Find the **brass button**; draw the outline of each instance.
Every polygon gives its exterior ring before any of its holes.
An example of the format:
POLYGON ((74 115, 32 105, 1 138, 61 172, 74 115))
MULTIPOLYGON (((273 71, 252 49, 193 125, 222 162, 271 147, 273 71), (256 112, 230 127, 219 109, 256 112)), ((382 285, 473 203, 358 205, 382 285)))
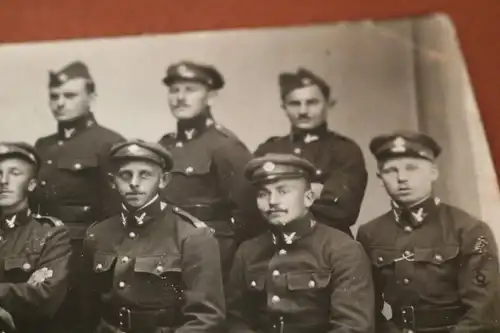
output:
POLYGON ((313 288, 317 285, 316 284, 314 280, 310 280, 308 284, 309 288, 313 288))
POLYGON ((82 168, 82 165, 80 163, 76 163, 74 166, 75 170, 76 168, 77 170, 82 168))
POLYGON ((90 210, 90 206, 84 206, 83 209, 86 213, 87 212, 90 210))
POLYGON ((381 256, 377 258, 377 261, 380 263, 384 261, 383 256, 382 258, 381 256))
POLYGON ((65 143, 61 140, 60 140, 56 143, 60 146, 61 146, 65 143))
POLYGON ((280 249, 282 250, 279 250, 279 255, 286 255, 287 253, 288 252, 284 249, 280 249))
POLYGON ((24 263, 22 267, 25 271, 26 271, 30 269, 31 269, 31 264, 27 263, 24 263))
POLYGON ((0 241, 3 241, 3 236, 0 236, 0 241))
POLYGON ((316 171, 316 175, 321 175, 322 174, 322 170, 318 169, 316 171))
POLYGON ((256 281, 251 281, 250 285, 252 286, 250 287, 256 287, 256 281))
POLYGON ((442 262, 443 260, 443 259, 442 255, 438 254, 435 255, 435 260, 439 262, 442 262))
POLYGON ((411 282, 410 281, 408 278, 404 278, 403 281, 404 284, 407 285, 411 282))
POLYGON ((46 185, 46 181, 42 181, 40 182, 41 186, 45 186, 46 185))
POLYGON ((299 148, 295 148, 294 151, 295 154, 300 154, 301 153, 301 149, 299 148))
POLYGON ((404 250, 404 255, 406 256, 410 256, 412 253, 410 251, 406 250, 405 252, 404 250))
POLYGON ((176 143, 176 147, 183 147, 183 143, 179 141, 177 142, 176 143))
POLYGON ((413 228, 409 226, 405 226, 404 229, 405 232, 412 232, 413 230, 413 228))
POLYGON ((47 160, 47 164, 51 165, 53 162, 52 160, 47 160))
POLYGON ((274 295, 273 297, 272 295, 271 302, 274 303, 278 303, 280 301, 280 297, 276 295, 274 295))
POLYGON ((129 235, 130 238, 134 239, 136 236, 137 235, 133 232, 130 232, 129 235))
POLYGON ((161 273, 161 271, 162 273, 164 269, 163 266, 159 265, 156 267, 157 272, 161 273))
POLYGON ((126 285, 124 281, 120 281, 118 285, 120 289, 121 288, 124 288, 126 285))
POLYGON ((194 170, 195 169, 191 166, 188 167, 184 170, 188 173, 192 173, 194 170))
POLYGON ((274 277, 278 277, 280 274, 281 273, 277 270, 274 270, 272 273, 272 274, 274 277))
POLYGON ((125 256, 124 256, 121 261, 123 262, 121 263, 126 263, 130 260, 129 257, 125 256))
POLYGON ((97 264, 95 268, 96 268, 97 271, 102 271, 103 267, 103 265, 99 263, 100 264, 97 264))

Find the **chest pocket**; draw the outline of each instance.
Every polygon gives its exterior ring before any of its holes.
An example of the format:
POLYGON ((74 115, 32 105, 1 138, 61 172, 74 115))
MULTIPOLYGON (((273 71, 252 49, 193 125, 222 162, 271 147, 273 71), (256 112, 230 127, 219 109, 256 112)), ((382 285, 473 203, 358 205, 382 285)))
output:
POLYGON ((63 157, 58 160, 57 165, 59 169, 61 169, 75 172, 88 171, 98 168, 99 164, 98 156, 89 156, 87 157, 63 157))
POLYGON ((331 278, 331 273, 327 271, 310 271, 306 272, 291 272, 286 274, 288 290, 292 291, 314 291, 327 288, 330 282, 331 278))
POLYGON ((435 248, 418 248, 414 250, 415 256, 415 261, 420 262, 426 263, 430 263, 436 265, 442 265, 448 263, 457 257, 459 253, 459 247, 456 245, 451 245, 449 246, 443 246, 435 248))
POLYGON ((4 268, 8 281, 14 283, 26 282, 30 276, 36 269, 36 258, 33 256, 14 256, 12 257, 6 257, 4 264, 4 268))
POLYGON ((188 176, 204 175, 209 173, 212 165, 212 160, 209 152, 204 151, 201 149, 196 151, 191 149, 185 148, 180 148, 183 150, 173 150, 172 155, 174 162, 171 172, 181 174, 188 176))
POLYGON ((136 258, 134 268, 134 272, 152 277, 160 277, 167 275, 170 273, 181 273, 180 256, 176 255, 169 255, 167 256, 163 256, 141 257, 136 258))

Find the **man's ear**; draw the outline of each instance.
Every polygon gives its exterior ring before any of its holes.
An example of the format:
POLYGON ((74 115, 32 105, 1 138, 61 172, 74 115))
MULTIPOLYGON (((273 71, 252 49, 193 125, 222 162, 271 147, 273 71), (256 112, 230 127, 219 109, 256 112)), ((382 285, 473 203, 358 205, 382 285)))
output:
POLYGON ((432 181, 436 181, 438 179, 439 175, 439 169, 436 163, 434 162, 433 161, 431 168, 432 181))
POLYGON ((214 90, 210 90, 208 93, 207 104, 212 107, 215 100, 218 95, 218 91, 214 90))
POLYGON ((330 99, 329 101, 328 99, 327 105, 328 109, 330 109, 334 107, 337 103, 337 101, 332 99, 330 99))
POLYGON ((161 176, 159 186, 160 189, 164 189, 167 186, 171 179, 171 173, 169 172, 163 172, 161 176))

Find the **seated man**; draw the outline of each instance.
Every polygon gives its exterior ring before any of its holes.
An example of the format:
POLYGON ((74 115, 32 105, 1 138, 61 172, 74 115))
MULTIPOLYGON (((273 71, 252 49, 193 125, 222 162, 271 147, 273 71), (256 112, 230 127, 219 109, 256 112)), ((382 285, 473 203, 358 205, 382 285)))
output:
POLYGON ((229 333, 332 333, 336 332, 369 333, 374 330, 374 297, 370 263, 360 244, 341 231, 316 222, 309 210, 314 200, 314 195, 309 182, 315 174, 315 168, 308 161, 292 155, 280 154, 268 154, 249 161, 245 170, 247 178, 254 183, 258 190, 257 206, 270 225, 271 230, 242 244, 238 250, 230 278, 227 299, 229 333))
POLYGON ((360 227, 357 236, 371 258, 373 267, 378 311, 377 332, 383 333, 402 332, 443 332, 500 332, 500 311, 495 295, 498 291, 498 252, 491 230, 487 225, 459 209, 443 203, 433 195, 433 183, 438 179, 438 170, 435 161, 441 151, 440 146, 430 136, 413 132, 399 132, 378 136, 371 141, 370 148, 378 162, 378 174, 391 200, 392 210, 360 227), (387 322, 381 311, 385 300, 392 308, 392 320, 387 322), (490 327, 496 320, 497 328, 490 327))
POLYGON ((37 172, 40 164, 40 160, 33 147, 25 143, 0 142, 0 308, 0 331, 31 333, 51 332, 50 327, 53 323, 51 318, 58 310, 66 294, 68 279, 68 262, 71 252, 68 231, 58 219, 33 215, 28 207, 28 194, 35 189, 37 172))
POLYGON ((218 246, 211 229, 184 211, 161 202, 158 192, 167 185, 173 162, 169 153, 159 144, 145 142, 141 140, 132 140, 114 145, 110 151, 110 160, 113 171, 112 180, 123 201, 121 213, 89 227, 84 247, 85 253, 84 257, 86 275, 84 279, 87 296, 85 303, 86 332, 94 331, 93 324, 98 324, 96 332, 103 333, 135 332, 140 333, 169 333, 220 332, 225 318, 225 306, 218 246))

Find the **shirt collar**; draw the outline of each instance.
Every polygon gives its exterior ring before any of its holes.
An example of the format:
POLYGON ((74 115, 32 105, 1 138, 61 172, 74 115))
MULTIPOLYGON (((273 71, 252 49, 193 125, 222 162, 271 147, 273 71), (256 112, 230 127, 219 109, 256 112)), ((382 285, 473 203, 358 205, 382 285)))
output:
POLYGON ((296 142, 302 142, 306 144, 317 141, 325 136, 328 132, 328 127, 326 122, 313 129, 308 130, 304 130, 293 127, 292 128, 290 136, 291 141, 296 142))
POLYGON ((183 141, 188 141, 193 139, 203 133, 208 129, 214 126, 215 122, 212 116, 209 107, 198 115, 193 118, 184 120, 179 120, 177 123, 177 128, 176 139, 183 141))
POLYGON ((141 226, 147 224, 151 220, 160 215, 164 208, 165 208, 166 204, 161 201, 158 194, 147 203, 141 207, 133 210, 122 203, 122 210, 120 215, 123 226, 141 226))
POLYGON ((392 210, 395 217, 397 223, 403 226, 409 225, 415 228, 421 226, 426 220, 427 216, 431 213, 438 207, 440 203, 440 199, 436 197, 430 196, 417 203, 410 206, 405 206, 392 200, 391 204, 392 210))
POLYGON ((0 221, 0 229, 3 230, 9 230, 25 224, 31 219, 31 211, 28 207, 14 214, 6 215, 1 214, 0 221))
POLYGON ((85 115, 80 117, 75 120, 68 122, 58 122, 58 136, 64 140, 68 140, 72 138, 78 134, 95 125, 96 121, 94 116, 92 112, 89 112, 85 115))

